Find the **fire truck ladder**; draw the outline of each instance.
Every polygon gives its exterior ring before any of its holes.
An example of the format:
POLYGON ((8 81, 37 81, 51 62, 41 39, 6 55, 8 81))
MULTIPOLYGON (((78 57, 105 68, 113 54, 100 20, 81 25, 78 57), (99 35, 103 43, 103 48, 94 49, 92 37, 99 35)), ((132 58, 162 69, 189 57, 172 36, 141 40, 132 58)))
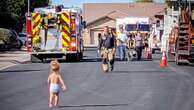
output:
POLYGON ((194 21, 192 21, 192 12, 194 5, 191 1, 178 0, 179 9, 180 13, 179 18, 179 23, 178 36, 176 40, 175 51, 175 60, 176 64, 180 64, 184 63, 185 64, 189 64, 194 62, 194 21))
POLYGON ((188 22, 180 22, 179 29, 179 35, 177 39, 176 51, 176 55, 175 58, 176 64, 185 63, 189 63, 188 61, 188 57, 190 53, 189 52, 189 39, 190 27, 188 22))
POLYGON ((194 35, 192 33, 192 25, 190 19, 189 21, 185 20, 182 20, 179 25, 179 35, 177 39, 176 52, 175 60, 178 65, 182 63, 187 64, 192 63, 194 59, 194 55, 193 57, 194 51, 194 44, 193 39, 194 41, 194 35))

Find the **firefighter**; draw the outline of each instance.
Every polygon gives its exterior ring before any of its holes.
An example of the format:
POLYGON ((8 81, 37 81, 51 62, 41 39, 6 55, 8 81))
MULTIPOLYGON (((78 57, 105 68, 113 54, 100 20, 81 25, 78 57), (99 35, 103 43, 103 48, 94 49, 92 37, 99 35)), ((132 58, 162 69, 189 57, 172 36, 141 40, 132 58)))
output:
POLYGON ((103 41, 102 46, 101 52, 103 53, 101 53, 102 59, 102 66, 104 71, 107 72, 110 70, 111 71, 113 71, 114 66, 114 62, 115 46, 115 37, 112 31, 110 31, 108 26, 107 25, 104 29, 104 31, 102 37, 102 43, 103 41))
POLYGON ((57 14, 56 25, 57 23, 57 29, 60 33, 61 29, 61 21, 60 23, 61 15, 59 14, 57 14))
POLYGON ((42 17, 41 25, 43 30, 44 30, 44 37, 45 35, 44 39, 45 43, 44 41, 44 48, 46 45, 47 40, 48 28, 48 18, 46 14, 43 14, 42 17))

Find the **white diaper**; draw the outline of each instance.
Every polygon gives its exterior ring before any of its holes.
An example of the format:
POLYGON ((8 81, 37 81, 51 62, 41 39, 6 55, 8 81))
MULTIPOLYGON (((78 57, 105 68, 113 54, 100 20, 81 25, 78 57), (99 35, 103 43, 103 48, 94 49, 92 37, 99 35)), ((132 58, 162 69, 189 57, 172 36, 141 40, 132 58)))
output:
POLYGON ((50 92, 57 93, 58 93, 60 88, 59 84, 51 83, 50 86, 50 92))

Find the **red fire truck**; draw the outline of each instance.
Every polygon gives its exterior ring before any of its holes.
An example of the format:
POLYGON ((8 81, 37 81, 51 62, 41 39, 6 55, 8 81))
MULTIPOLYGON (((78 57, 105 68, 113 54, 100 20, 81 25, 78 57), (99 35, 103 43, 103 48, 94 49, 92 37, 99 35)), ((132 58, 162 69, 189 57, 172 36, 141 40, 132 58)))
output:
POLYGON ((83 51, 82 30, 82 24, 81 9, 77 8, 52 7, 47 7, 45 8, 36 8, 31 14, 31 19, 29 16, 26 23, 27 25, 27 32, 28 36, 27 49, 31 56, 31 61, 34 62, 41 62, 50 58, 60 58, 65 59, 71 61, 77 61, 82 59, 83 57, 83 51))

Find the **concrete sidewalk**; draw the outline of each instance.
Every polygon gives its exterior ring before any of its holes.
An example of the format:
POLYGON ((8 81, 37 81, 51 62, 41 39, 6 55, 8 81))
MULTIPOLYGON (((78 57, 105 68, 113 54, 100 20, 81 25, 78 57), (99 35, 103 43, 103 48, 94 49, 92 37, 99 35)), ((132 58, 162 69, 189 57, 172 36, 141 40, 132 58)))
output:
POLYGON ((21 49, 23 50, 11 51, 0 52, 0 70, 2 70, 15 65, 20 64, 25 62, 30 61, 30 55, 24 50, 26 49, 21 49))

